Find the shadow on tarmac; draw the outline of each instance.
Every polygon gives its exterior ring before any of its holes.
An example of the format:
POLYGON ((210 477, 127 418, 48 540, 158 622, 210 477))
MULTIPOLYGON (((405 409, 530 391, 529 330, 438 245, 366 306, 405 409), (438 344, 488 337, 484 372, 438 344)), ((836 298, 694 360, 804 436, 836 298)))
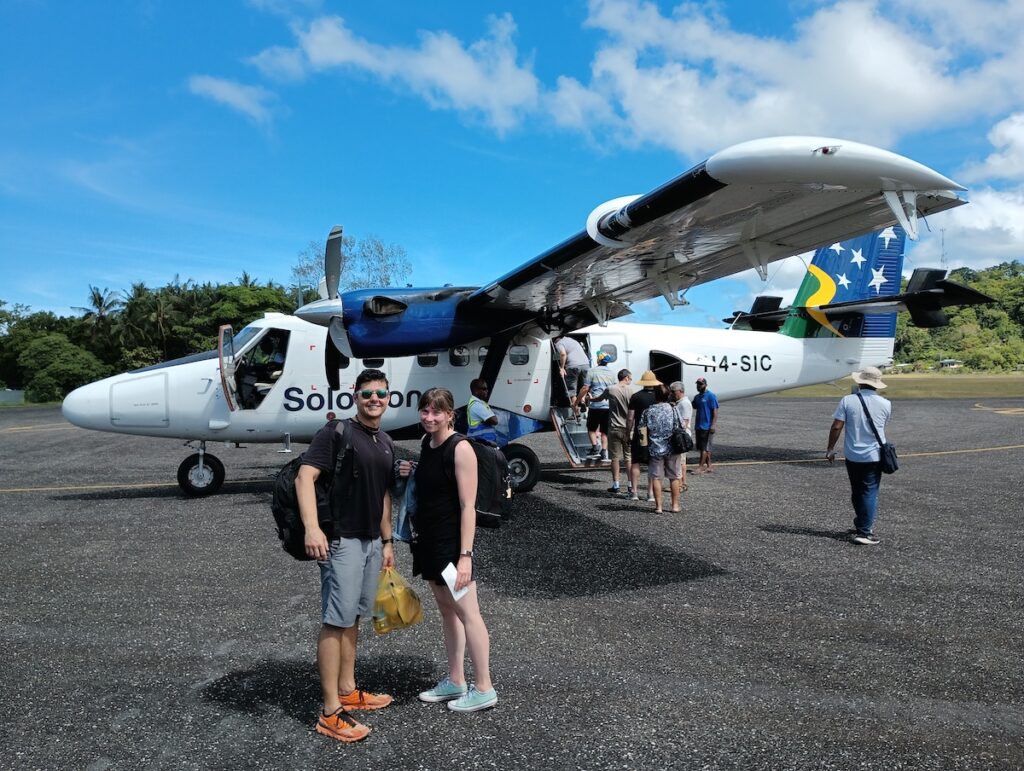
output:
MULTIPOLYGON (((169 485, 147 488, 131 488, 88 491, 49 496, 51 501, 95 501, 137 499, 166 499, 175 498, 185 500, 191 499, 177 485, 169 485)), ((271 478, 266 480, 240 480, 236 482, 225 482, 224 486, 214 495, 218 497, 247 494, 253 495, 270 494, 274 480, 271 478)), ((201 497, 193 500, 203 500, 201 497)))
MULTIPOLYGON (((493 589, 500 594, 531 599, 556 599, 570 597, 592 597, 708 578, 726 574, 725 570, 707 561, 611 526, 578 510, 570 510, 549 504, 530 508, 528 515, 513 519, 502 527, 501 535, 488 544, 486 561, 479 566, 484 579, 490 573, 503 576, 502 582, 493 589)), ((612 508, 633 514, 639 513, 636 506, 624 501, 621 507, 609 501, 612 508)))
POLYGON ((840 541, 845 541, 849 540, 849 530, 834 531, 817 528, 769 524, 759 528, 764 532, 825 538, 840 541))
MULTIPOLYGON (((205 686, 200 693, 204 701, 212 702, 241 713, 254 716, 266 713, 268 707, 276 707, 293 719, 303 724, 314 721, 321 698, 316 663, 306 660, 269 659, 249 668, 230 672, 205 686)), ((433 686, 436 681, 436 662, 423 656, 400 656, 357 657, 356 668, 357 682, 373 682, 375 689, 392 695, 399 701, 412 701, 419 692, 433 686)))

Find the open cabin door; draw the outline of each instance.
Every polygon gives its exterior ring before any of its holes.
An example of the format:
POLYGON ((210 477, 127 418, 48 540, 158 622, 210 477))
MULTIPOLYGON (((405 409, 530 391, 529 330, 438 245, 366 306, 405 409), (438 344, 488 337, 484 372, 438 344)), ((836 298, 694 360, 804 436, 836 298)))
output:
POLYGON ((218 337, 218 345, 219 367, 222 389, 229 411, 236 411, 238 404, 235 371, 234 334, 231 325, 223 325, 219 328, 218 337))
POLYGON ((652 350, 649 355, 649 369, 655 374, 656 378, 666 386, 676 381, 685 382, 683 378, 683 360, 671 354, 662 351, 652 350))

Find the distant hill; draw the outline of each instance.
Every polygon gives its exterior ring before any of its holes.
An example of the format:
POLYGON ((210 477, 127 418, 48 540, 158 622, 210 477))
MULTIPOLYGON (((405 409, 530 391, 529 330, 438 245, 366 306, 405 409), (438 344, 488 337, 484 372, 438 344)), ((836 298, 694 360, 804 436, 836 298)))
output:
POLYGON ((940 359, 961 359, 966 370, 995 372, 1015 370, 1024 366, 1024 264, 1015 260, 979 271, 963 268, 950 272, 950 279, 969 286, 996 298, 997 302, 989 305, 946 309, 950 319, 950 326, 936 329, 920 329, 912 325, 908 314, 900 314, 897 325, 894 359, 896 363, 911 363, 916 370, 925 370, 935 366, 940 359))

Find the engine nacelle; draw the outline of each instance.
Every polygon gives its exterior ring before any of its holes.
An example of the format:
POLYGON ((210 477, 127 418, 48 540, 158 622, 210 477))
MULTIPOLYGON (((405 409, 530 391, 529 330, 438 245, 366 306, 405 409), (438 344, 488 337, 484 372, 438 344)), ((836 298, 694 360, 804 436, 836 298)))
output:
POLYGON ((639 195, 621 197, 605 202, 594 209, 587 218, 586 228, 588 235, 596 242, 601 245, 620 248, 630 243, 621 236, 632 226, 626 211, 626 206, 641 197, 639 195))
POLYGON ((342 294, 342 322, 352 356, 360 358, 404 356, 444 349, 489 337, 504 327, 522 323, 529 314, 491 309, 483 298, 472 303, 466 301, 476 288, 441 287, 425 289, 356 290, 342 294))

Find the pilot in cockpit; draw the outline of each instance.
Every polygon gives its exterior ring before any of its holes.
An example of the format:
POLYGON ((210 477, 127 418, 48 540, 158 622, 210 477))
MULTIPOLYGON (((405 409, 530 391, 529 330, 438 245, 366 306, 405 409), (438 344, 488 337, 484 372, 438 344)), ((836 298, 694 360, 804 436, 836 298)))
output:
POLYGON ((261 339, 257 345, 245 358, 243 366, 239 368, 241 399, 244 408, 254 408, 258 406, 273 387, 282 374, 286 356, 288 333, 277 330, 271 330, 261 339))

